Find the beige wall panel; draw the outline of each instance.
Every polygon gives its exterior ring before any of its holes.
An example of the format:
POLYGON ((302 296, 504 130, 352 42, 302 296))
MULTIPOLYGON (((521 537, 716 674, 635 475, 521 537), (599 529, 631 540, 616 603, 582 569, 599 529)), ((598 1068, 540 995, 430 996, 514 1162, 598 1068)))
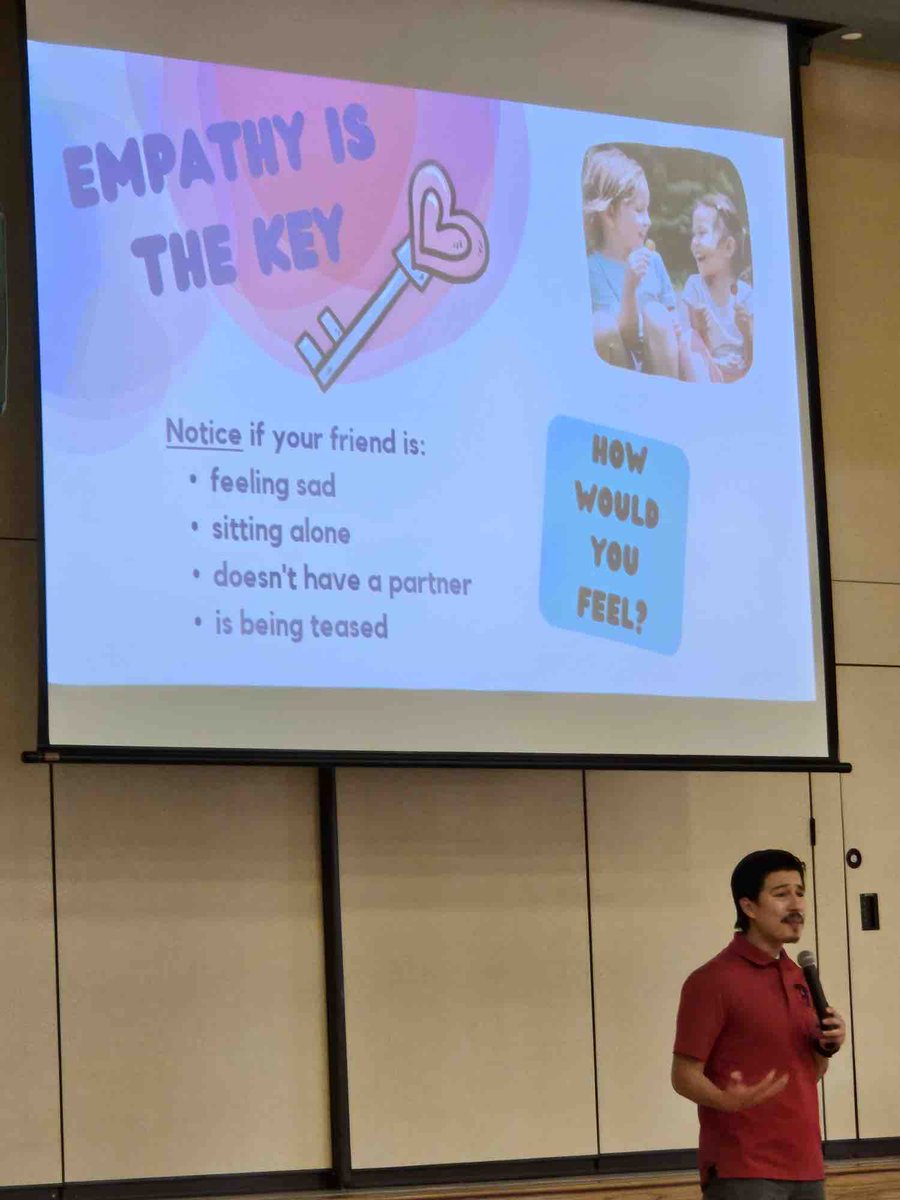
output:
POLYGON ((67 1179, 74 1180, 250 1172, 319 1168, 330 1164, 320 888, 313 772, 275 768, 77 767, 55 768, 63 1083, 67 1179))
POLYGON ((833 587, 834 602, 836 659, 838 663, 856 665, 864 664, 900 666, 900 584, 835 583, 833 587))
POLYGON ((896 997, 900 981, 900 876, 896 867, 900 856, 900 815, 896 796, 900 765, 900 669, 846 668, 838 670, 838 694, 842 757, 853 763, 853 773, 841 777, 846 845, 862 851, 862 866, 847 871, 847 882, 859 1123, 860 1137, 895 1137, 900 1135, 900 1103, 898 1099, 898 1068, 900 1052, 896 997), (859 895, 870 892, 879 893, 882 929, 862 932, 859 895))
POLYGON ((848 1028, 848 1039, 842 1052, 831 1060, 824 1082, 824 1132, 829 1140, 856 1138, 856 1132, 851 1010, 850 1003, 850 969, 847 934, 847 913, 844 880, 844 852, 841 792, 841 777, 835 774, 811 775, 813 810, 816 823, 816 845, 814 854, 818 961, 825 994, 829 1001, 845 1018, 848 1028))
POLYGON ((47 768, 20 764, 21 751, 34 747, 37 711, 37 616, 36 551, 33 544, 0 540, 0 968, 0 1187, 58 1182, 61 1178, 52 883, 49 773, 47 768))
MULTIPOLYGON (((751 774, 668 772, 596 772, 588 774, 588 813, 600 1142, 602 1153, 688 1147, 697 1143, 697 1109, 671 1090, 669 1078, 675 1022, 681 986, 688 973, 721 950, 731 939, 734 921, 729 879, 736 861, 752 850, 772 846, 785 847, 810 862, 808 776, 804 774, 751 774)), ((813 903, 809 903, 804 944, 814 947, 813 903)))
POLYGON ((895 353, 900 317, 900 242, 896 235, 900 195, 900 72, 817 59, 802 73, 816 313, 820 361, 833 578, 840 580, 900 583, 900 523, 893 517, 900 506, 900 422, 897 418, 895 353))
POLYGON ((581 775, 574 771, 341 771, 337 773, 353 1166, 362 1167, 596 1154, 588 933, 581 775))

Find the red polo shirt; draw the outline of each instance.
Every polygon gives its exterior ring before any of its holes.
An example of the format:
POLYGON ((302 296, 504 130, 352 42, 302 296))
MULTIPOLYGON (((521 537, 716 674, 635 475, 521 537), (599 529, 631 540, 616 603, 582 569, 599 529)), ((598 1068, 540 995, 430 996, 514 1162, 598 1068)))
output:
POLYGON ((689 976, 682 989, 674 1053, 705 1062, 704 1074, 720 1088, 726 1088, 732 1071, 741 1071, 745 1084, 752 1085, 774 1068, 779 1076, 787 1072, 790 1081, 778 1095, 758 1106, 732 1114, 699 1105, 700 1124, 699 1152, 701 1179, 706 1182, 713 1170, 721 1178, 761 1178, 806 1181, 824 1178, 818 1110, 817 1069, 813 1045, 820 1032, 801 969, 783 952, 778 960, 753 946, 742 934, 736 934, 730 946, 689 976))

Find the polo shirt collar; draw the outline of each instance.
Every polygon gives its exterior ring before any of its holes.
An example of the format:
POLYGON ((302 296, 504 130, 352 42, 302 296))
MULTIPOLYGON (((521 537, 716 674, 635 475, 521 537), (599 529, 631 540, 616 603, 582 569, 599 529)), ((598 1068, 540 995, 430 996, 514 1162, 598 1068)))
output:
POLYGON ((733 940, 728 949, 731 954, 741 957, 755 965, 763 967, 777 965, 784 956, 784 952, 776 959, 766 952, 750 943, 743 933, 738 932, 734 934, 733 940))

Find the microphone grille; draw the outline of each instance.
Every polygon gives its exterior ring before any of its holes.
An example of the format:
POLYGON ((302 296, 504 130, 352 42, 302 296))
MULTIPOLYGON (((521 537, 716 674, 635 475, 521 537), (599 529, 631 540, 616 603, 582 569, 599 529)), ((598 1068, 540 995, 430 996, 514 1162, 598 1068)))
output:
POLYGON ((798 956, 797 960, 798 964, 801 968, 805 968, 809 966, 816 967, 816 961, 814 953, 809 950, 803 950, 798 956))

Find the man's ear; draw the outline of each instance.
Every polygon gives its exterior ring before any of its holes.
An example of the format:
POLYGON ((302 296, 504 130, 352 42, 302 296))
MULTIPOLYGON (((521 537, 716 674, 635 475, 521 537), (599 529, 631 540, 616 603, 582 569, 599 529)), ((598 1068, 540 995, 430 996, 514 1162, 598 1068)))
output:
POLYGON ((746 897, 741 897, 738 902, 742 912, 750 919, 753 917, 756 905, 753 901, 746 897))

